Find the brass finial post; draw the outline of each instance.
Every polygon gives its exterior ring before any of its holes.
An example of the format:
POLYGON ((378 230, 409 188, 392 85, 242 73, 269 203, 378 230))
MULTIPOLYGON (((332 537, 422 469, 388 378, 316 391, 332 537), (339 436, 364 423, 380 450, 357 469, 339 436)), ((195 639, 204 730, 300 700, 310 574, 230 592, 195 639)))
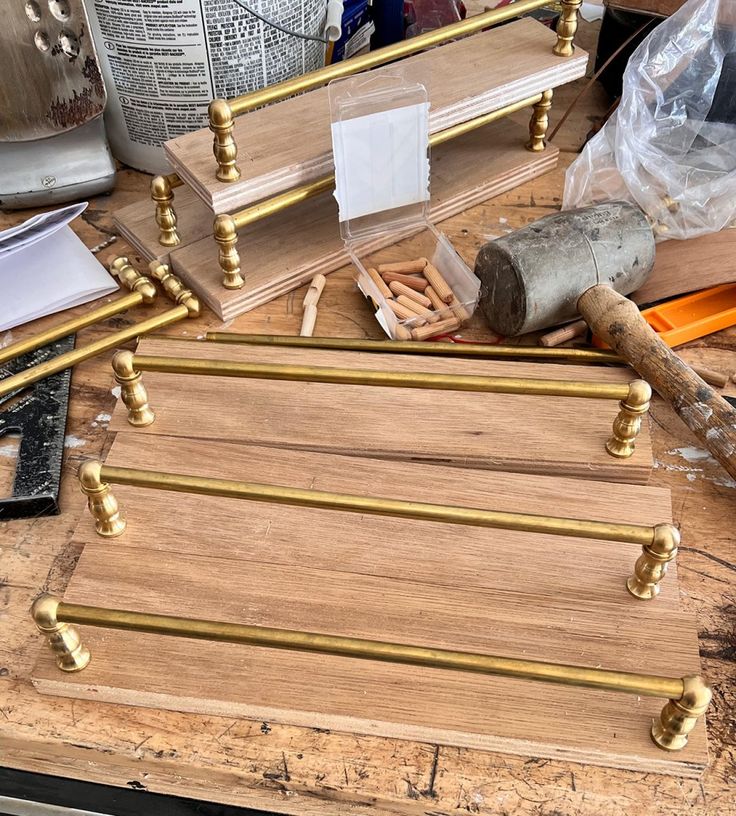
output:
POLYGON ((657 596, 660 590, 659 584, 666 574, 669 562, 675 558, 680 540, 680 534, 677 528, 671 524, 665 523, 654 526, 652 542, 642 546, 642 553, 637 560, 634 567, 634 574, 627 579, 627 589, 634 596, 643 600, 650 600, 657 596))
POLYGON ((685 747, 688 741, 688 736, 695 726, 699 717, 705 714, 712 698, 711 690, 702 677, 695 675, 682 678, 683 688, 682 696, 678 699, 670 699, 663 708, 659 718, 653 721, 651 729, 651 736, 656 745, 668 751, 677 751, 685 747))
POLYGON ((240 258, 236 247, 238 239, 235 220, 229 215, 221 214, 216 217, 214 224, 214 236, 219 248, 219 261, 223 274, 223 286, 227 289, 235 290, 241 288, 246 283, 240 272, 240 258))
POLYGON ((111 490, 109 485, 101 480, 101 465, 98 461, 88 460, 79 467, 78 474, 81 490, 88 498, 88 507, 95 521, 95 528, 98 534, 105 537, 115 537, 120 535, 125 531, 126 523, 119 509, 119 505, 111 490))
POLYGON ((179 277, 172 273, 168 264, 163 264, 157 261, 152 261, 149 265, 149 270, 152 276, 161 283, 167 296, 171 300, 178 305, 183 305, 187 307, 189 317, 198 317, 201 311, 199 299, 184 284, 179 277))
POLYGON ((553 53, 558 56, 565 57, 573 56, 574 50, 573 40, 578 26, 578 12, 583 0, 562 0, 562 12, 556 29, 557 35, 557 41, 553 49, 553 53))
POLYGON ((155 419, 155 414, 149 405, 147 392, 142 380, 142 374, 133 367, 133 352, 125 350, 117 352, 113 358, 112 365, 115 379, 121 388, 121 398, 128 411, 128 422, 135 427, 145 427, 153 423, 155 419))
POLYGON ((625 400, 620 402, 620 410, 613 424, 613 432, 606 444, 606 449, 608 453, 617 458, 629 458, 635 451, 635 441, 641 429, 642 418, 648 411, 652 393, 651 387, 645 380, 633 380, 629 386, 629 392, 625 400))
POLYGON ((181 242, 177 229, 177 217, 173 206, 174 194, 170 180, 165 174, 153 177, 151 184, 151 197, 155 205, 155 218, 160 230, 158 242, 163 246, 170 247, 176 246, 181 242))
POLYGON ((552 103, 553 92, 551 89, 543 92, 540 101, 534 104, 533 111, 529 126, 530 139, 526 146, 527 150, 534 152, 540 152, 544 150, 546 146, 545 139, 549 123, 548 113, 552 103))
POLYGON ((77 630, 69 624, 58 622, 57 613, 60 602, 58 598, 48 594, 44 594, 37 598, 32 605, 31 612, 34 621, 39 632, 44 635, 56 658, 56 663, 59 669, 68 672, 75 672, 84 669, 90 661, 90 654, 87 648, 83 646, 77 630))
POLYGON ((237 181, 240 177, 240 171, 236 164, 237 154, 237 146, 232 135, 234 123, 232 110, 228 102, 223 99, 214 99, 209 106, 209 127, 214 134, 213 151, 218 167, 216 174, 217 179, 223 182, 230 183, 237 181))
POLYGON ((110 271, 120 282, 124 286, 134 292, 138 292, 142 297, 144 303, 149 304, 154 302, 157 294, 156 289, 151 280, 137 271, 130 263, 129 259, 124 256, 120 256, 112 261, 109 266, 110 271))

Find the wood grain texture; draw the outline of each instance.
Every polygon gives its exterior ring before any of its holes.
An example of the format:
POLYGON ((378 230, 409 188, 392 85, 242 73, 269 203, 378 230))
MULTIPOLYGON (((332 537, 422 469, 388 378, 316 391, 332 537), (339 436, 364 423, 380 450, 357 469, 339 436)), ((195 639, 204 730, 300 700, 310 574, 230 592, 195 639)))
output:
MULTIPOLYGON (((619 405, 613 400, 456 392, 300 382, 284 382, 148 373, 143 376, 157 421, 136 433, 195 437, 363 456, 443 463, 458 466, 574 476, 645 484, 651 471, 651 449, 646 421, 632 457, 622 460, 609 456, 604 447, 619 405)), ((258 362, 302 363, 352 368, 475 374, 607 382, 629 382, 633 375, 625 368, 574 367, 509 362, 433 359, 394 355, 384 362, 375 355, 336 351, 227 346, 211 343, 179 342, 149 338, 141 342, 140 353, 258 362)), ((110 428, 125 431, 129 426, 123 409, 118 405, 110 428)))
MULTIPOLYGON (((217 181, 212 153, 212 132, 207 128, 171 140, 165 144, 166 154, 174 170, 214 212, 230 212, 258 200, 327 175, 333 170, 329 107, 327 88, 323 87, 235 118, 234 137, 239 148, 238 161, 242 176, 238 182, 227 184, 217 181), (293 123, 297 123, 302 138, 294 138, 293 123)), ((551 53, 557 36, 538 21, 527 18, 401 60, 401 68, 427 86, 430 102, 430 132, 435 132, 584 76, 588 55, 578 48, 572 58, 562 59, 551 53)), ((368 72, 375 75, 392 74, 397 68, 388 66, 368 72)))
MULTIPOLYGON (((346 264, 350 260, 339 231, 337 204, 331 192, 326 193, 275 214, 240 231, 238 247, 245 286, 238 290, 227 290, 222 285, 222 272, 219 266, 217 245, 211 236, 174 250, 170 255, 173 269, 221 319, 227 320, 256 307, 309 281, 317 273, 328 273, 346 264)), ((438 147, 432 154, 430 221, 437 222, 554 168, 559 153, 554 147, 537 154, 525 150, 526 128, 508 120, 501 120, 438 147)), ((407 234, 388 233, 361 246, 362 251, 374 250, 394 243, 407 234)), ((136 245, 143 252, 148 244, 137 241, 136 245)))

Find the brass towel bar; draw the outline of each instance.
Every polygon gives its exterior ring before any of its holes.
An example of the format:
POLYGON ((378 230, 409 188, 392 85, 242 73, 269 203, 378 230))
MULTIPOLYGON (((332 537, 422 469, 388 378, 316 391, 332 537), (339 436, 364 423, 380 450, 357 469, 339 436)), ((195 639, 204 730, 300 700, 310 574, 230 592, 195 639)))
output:
MULTIPOLYGON (((199 302, 177 277, 170 273, 167 266, 153 262, 151 266, 151 274, 161 282, 168 296, 177 303, 175 307, 147 320, 134 324, 83 347, 77 348, 13 375, 0 380, 0 398, 36 382, 140 336, 172 324, 187 317, 199 315, 199 302)), ((153 300, 156 292, 150 280, 135 271, 126 258, 118 258, 111 266, 121 279, 129 277, 137 288, 135 292, 119 300, 116 304, 136 298, 130 305, 153 300)), ((84 322, 90 315, 63 324, 63 332, 59 336, 64 336, 82 325, 90 325, 84 322)), ((42 343, 50 342, 62 327, 57 327, 44 333, 42 343)), ((33 348, 32 341, 21 344, 33 348)), ((102 307, 101 311, 106 310, 110 307, 102 307)), ((113 312, 123 311, 123 307, 113 312)))
POLYGON ((642 545, 642 551, 627 582, 628 591, 639 599, 653 599, 659 592, 659 584, 666 572, 668 564, 676 557, 680 536, 673 524, 666 523, 650 526, 574 519, 399 500, 380 497, 345 494, 307 489, 111 466, 89 459, 81 465, 78 472, 81 489, 88 498, 88 504, 98 535, 114 538, 124 532, 126 524, 110 485, 114 484, 201 495, 217 496, 251 501, 445 523, 630 543, 642 545))
POLYGON ((700 675, 672 678, 531 660, 318 633, 105 608, 63 602, 51 595, 42 595, 33 603, 32 616, 38 629, 46 638, 56 658, 57 667, 66 672, 80 671, 88 665, 91 657, 72 624, 294 651, 522 679, 668 699, 659 716, 653 721, 650 733, 655 744, 664 750, 675 751, 685 747, 690 733, 707 709, 711 699, 711 690, 700 675))
POLYGON ((375 371, 300 365, 258 364, 231 361, 151 356, 120 352, 113 358, 113 371, 122 388, 121 397, 129 411, 128 420, 132 425, 143 426, 153 423, 155 416, 148 404, 147 392, 142 382, 141 372, 148 371, 181 374, 276 380, 476 392, 575 397, 620 400, 618 414, 613 423, 613 432, 606 444, 607 453, 619 458, 626 458, 633 454, 643 415, 648 411, 651 394, 651 387, 644 380, 635 380, 628 384, 573 382, 563 380, 440 374, 435 373, 375 371))

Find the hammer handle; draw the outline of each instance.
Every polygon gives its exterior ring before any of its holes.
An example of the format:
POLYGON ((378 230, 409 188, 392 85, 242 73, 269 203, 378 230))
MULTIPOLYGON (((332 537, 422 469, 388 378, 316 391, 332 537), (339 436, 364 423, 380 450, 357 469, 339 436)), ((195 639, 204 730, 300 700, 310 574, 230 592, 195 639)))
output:
POLYGON ((606 285, 597 285, 585 291, 578 301, 578 310, 593 332, 602 339, 636 370, 659 394, 671 404, 678 415, 732 477, 736 480, 736 411, 663 342, 645 321, 635 304, 606 285))

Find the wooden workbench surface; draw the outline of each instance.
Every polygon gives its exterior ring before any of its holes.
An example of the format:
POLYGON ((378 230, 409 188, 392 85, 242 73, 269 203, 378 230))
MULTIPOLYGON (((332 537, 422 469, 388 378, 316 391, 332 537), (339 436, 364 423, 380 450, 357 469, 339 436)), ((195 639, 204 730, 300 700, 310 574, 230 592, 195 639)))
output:
MULTIPOLYGON (((27 770, 295 814, 512 814, 546 816, 557 814, 662 814, 736 814, 734 791, 734 719, 736 636, 734 632, 736 548, 732 526, 736 485, 701 448, 667 406, 656 400, 652 413, 656 463, 652 484, 670 487, 683 542, 678 562, 684 607, 698 615, 703 670, 714 689, 714 702, 708 717, 711 759, 703 780, 695 781, 371 737, 358 736, 223 717, 199 716, 39 696, 28 680, 40 643, 27 611, 41 589, 62 594, 79 553, 68 543, 83 502, 72 477, 80 460, 104 454, 111 441, 106 429, 115 400, 109 352, 76 367, 73 376, 60 516, 0 523, 0 765, 27 770)), ((479 245, 490 238, 525 224, 559 207, 565 167, 575 157, 572 151, 606 102, 594 96, 574 114, 556 144, 564 150, 559 170, 444 222, 443 229, 471 266, 479 245)), ((378 326, 353 283, 350 268, 330 274, 319 308, 316 335, 381 337, 378 326)), ((148 177, 123 169, 114 195, 93 200, 76 228, 90 248, 111 241, 110 211, 145 197, 148 177)), ((227 324, 232 331, 298 334, 304 288, 227 324)), ((727 371, 736 371, 736 330, 728 330, 692 344, 682 354, 690 361, 727 371)), ((146 307, 139 308, 79 333, 79 344, 150 314, 146 307)), ((203 318, 169 328, 165 333, 192 337, 222 325, 208 312, 203 318)), ((5 444, 0 445, 0 495, 8 492, 13 466, 5 444)), ((48 322, 43 320, 1 336, 2 345, 32 333, 48 322)), ((98 253, 101 260, 129 251, 119 239, 98 253)), ((477 339, 489 336, 478 317, 465 335, 477 339)), ((29 215, 24 213, 0 215, 0 229, 29 215)), ((140 653, 141 671, 145 671, 146 653, 140 653)), ((584 586, 584 574, 575 577, 584 586)))

